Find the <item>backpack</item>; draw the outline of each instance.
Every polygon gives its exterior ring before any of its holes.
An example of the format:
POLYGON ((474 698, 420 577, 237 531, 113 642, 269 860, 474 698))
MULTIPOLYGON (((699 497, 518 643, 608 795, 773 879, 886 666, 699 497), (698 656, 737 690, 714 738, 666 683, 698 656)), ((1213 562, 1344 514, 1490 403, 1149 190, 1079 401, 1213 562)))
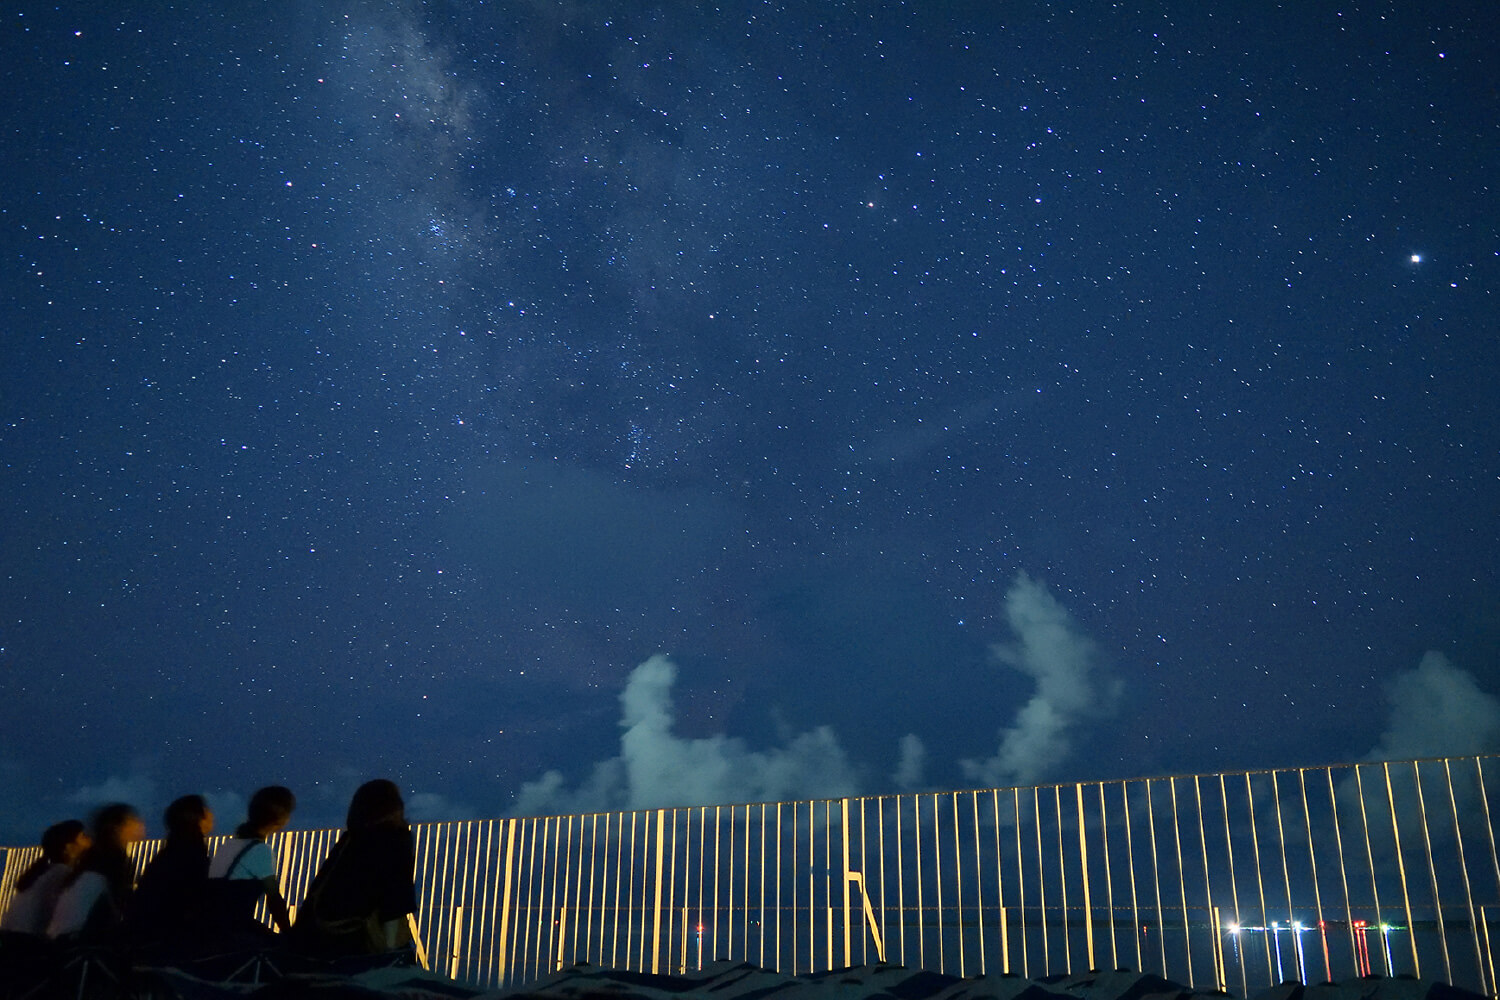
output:
POLYGON ((208 879, 205 889, 205 911, 210 927, 222 931, 236 930, 248 924, 255 924, 254 909, 266 891, 260 879, 234 879, 230 877, 246 853, 264 841, 251 838, 234 857, 222 876, 208 879))
POLYGON ((292 930, 293 943, 306 952, 328 955, 358 955, 379 954, 388 950, 383 923, 375 909, 360 915, 341 917, 329 917, 322 911, 326 908, 325 895, 345 851, 342 840, 334 848, 319 871, 297 911, 292 930))

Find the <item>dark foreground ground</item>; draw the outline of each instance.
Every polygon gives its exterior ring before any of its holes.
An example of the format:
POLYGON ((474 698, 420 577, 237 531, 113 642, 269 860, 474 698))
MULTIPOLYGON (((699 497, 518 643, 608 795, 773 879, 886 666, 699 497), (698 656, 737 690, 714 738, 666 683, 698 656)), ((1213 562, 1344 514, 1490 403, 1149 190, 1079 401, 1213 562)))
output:
MULTIPOLYGON (((211 983, 172 971, 161 971, 142 996, 202 1000, 253 996, 258 1000, 469 1000, 480 998, 523 1000, 1188 1000, 1229 995, 1189 988, 1149 974, 1113 971, 1029 979, 1007 976, 966 979, 892 966, 868 966, 814 975, 790 976, 743 965, 722 963, 680 976, 655 975, 579 966, 532 983, 501 990, 479 990, 415 968, 386 968, 352 976, 292 975, 259 985, 211 983)), ((1426 980, 1371 977, 1309 986, 1288 982, 1253 994, 1246 1000, 1481 1000, 1483 995, 1426 980)))

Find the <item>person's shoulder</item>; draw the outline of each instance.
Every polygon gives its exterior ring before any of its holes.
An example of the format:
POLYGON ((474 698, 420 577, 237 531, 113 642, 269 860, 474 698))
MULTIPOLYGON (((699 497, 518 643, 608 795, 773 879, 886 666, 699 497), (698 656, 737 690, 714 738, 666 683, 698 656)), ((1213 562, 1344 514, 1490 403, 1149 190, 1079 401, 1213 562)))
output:
POLYGON ((250 867, 259 867, 260 863, 269 862, 274 864, 275 853, 263 840, 236 836, 229 838, 220 844, 213 857, 209 870, 211 878, 222 878, 250 867))
POLYGON ((54 862, 39 876, 29 891, 35 891, 43 894, 60 892, 62 888, 72 874, 72 870, 68 865, 54 862))
POLYGON ((244 857, 247 862, 266 863, 275 863, 276 851, 266 842, 262 840, 256 840, 244 851, 244 857))
POLYGON ((107 891, 108 883, 103 873, 92 870, 80 871, 65 888, 60 896, 53 912, 47 933, 50 938, 76 933, 81 930, 94 906, 107 891))

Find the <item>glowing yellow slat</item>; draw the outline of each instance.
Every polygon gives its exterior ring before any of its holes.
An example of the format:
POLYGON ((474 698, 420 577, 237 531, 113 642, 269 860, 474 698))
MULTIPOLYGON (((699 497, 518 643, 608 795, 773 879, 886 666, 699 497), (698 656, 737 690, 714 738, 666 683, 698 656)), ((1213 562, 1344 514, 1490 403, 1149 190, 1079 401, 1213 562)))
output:
POLYGON ((1212 953, 1215 972, 1214 982, 1216 990, 1227 993, 1222 947, 1223 941, 1219 930, 1220 926, 1217 909, 1214 904, 1207 846, 1206 826, 1204 820, 1202 792, 1198 777, 1194 776, 1194 793, 1203 870, 1205 901, 1205 908, 1210 918, 1212 953))
MULTIPOLYGON (((1392 837, 1394 843, 1407 927, 1409 931, 1416 925, 1413 919, 1404 855, 1401 843, 1400 829, 1390 771, 1390 763, 1386 762, 1382 764, 1391 824, 1392 837)), ((1417 950, 1417 942, 1415 933, 1408 933, 1413 961, 1413 974, 1420 978, 1421 973, 1420 957, 1417 950)))
MULTIPOLYGON (((1177 869, 1179 877, 1179 886, 1184 935, 1184 945, 1188 982, 1193 981, 1193 972, 1190 925, 1182 848, 1179 804, 1175 777, 1168 778, 1171 797, 1172 823, 1177 869)), ((1165 944, 1165 936, 1163 927, 1163 944, 1165 944)))
POLYGON ((1136 955, 1135 968, 1143 968, 1143 953, 1141 943, 1140 921, 1133 840, 1133 827, 1128 783, 1122 783, 1122 798, 1124 810, 1124 825, 1127 843, 1127 861, 1130 883, 1132 923, 1132 937, 1134 942, 1136 955))
POLYGON ((775 969, 778 973, 782 971, 782 925, 783 921, 782 898, 782 867, 780 860, 782 853, 782 803, 777 802, 775 813, 776 837, 776 871, 775 902, 777 918, 774 949, 775 959, 775 969))
MULTIPOLYGON (((1266 902, 1263 874, 1260 859, 1260 847, 1255 815, 1254 800, 1250 774, 1245 773, 1245 780, 1250 829, 1252 837, 1252 848, 1260 906, 1261 926, 1266 928, 1270 923, 1266 902)), ((1272 960, 1270 935, 1263 933, 1262 938, 1264 946, 1269 981, 1273 985, 1277 978, 1277 970, 1272 968, 1272 960)))
POLYGON ((1083 915, 1088 966, 1091 969, 1096 967, 1094 933, 1090 876, 1088 856, 1087 827, 1084 805, 1083 786, 1079 784, 1075 786, 1080 856, 1081 860, 1081 885, 1083 896, 1083 915))
MULTIPOLYGON (((955 900, 956 921, 958 930, 958 976, 963 979, 966 975, 965 939, 963 920, 963 876, 959 841, 960 829, 957 800, 959 795, 955 792, 949 795, 952 809, 952 820, 954 856, 955 900)), ((941 893, 941 877, 939 868, 939 889, 941 893)), ((941 895, 939 899, 941 929, 941 895)))
POLYGON ((1072 968, 1071 939, 1068 917, 1068 881, 1062 816, 1061 787, 1054 785, 1053 789, 1054 793, 1054 815, 1056 819, 1057 837, 1057 855, 1061 902, 1062 935, 1064 947, 1064 968, 1072 968))
POLYGON ((1020 790, 1012 788, 1013 810, 1015 822, 1017 883, 1019 896, 1019 906, 1018 913, 1020 921, 1022 965, 1022 977, 1029 977, 1029 946, 1027 935, 1025 874, 1022 848, 1020 790))
POLYGON ((895 830, 897 869, 897 900, 898 930, 900 942, 900 964, 906 965, 905 927, 906 923, 904 863, 904 847, 902 837, 902 819, 903 809, 901 796, 897 796, 895 814, 896 821, 895 830))
POLYGON ((1005 909, 1003 862, 1000 831, 1001 827, 999 807, 999 789, 991 790, 995 846, 995 864, 997 880, 997 904, 1000 933, 1001 969, 1003 974, 1010 974, 1010 966, 1008 932, 1005 909))
MULTIPOLYGON (((759 955, 758 966, 765 968, 765 944, 766 908, 765 893, 766 881, 765 877, 766 857, 766 806, 763 802, 759 807, 760 848, 759 869, 757 889, 759 905, 759 955)), ((747 806, 747 821, 750 814, 747 806)))
POLYGON ((1422 787, 1419 763, 1413 761, 1412 766, 1417 796, 1418 812, 1430 879, 1430 886, 1446 980, 1450 981, 1454 978, 1447 936, 1446 923, 1443 914, 1430 834, 1424 793, 1422 787))
POLYGON ((1112 863, 1109 846, 1109 827, 1106 803, 1105 783, 1101 781, 1098 785, 1099 808, 1101 820, 1101 830, 1106 888, 1106 908, 1110 937, 1111 967, 1118 968, 1119 964, 1116 929, 1115 906, 1113 892, 1112 863))
POLYGON ((1480 991, 1493 995, 1494 985, 1492 977, 1487 983, 1485 957, 1480 942, 1478 921, 1465 851, 1462 827, 1454 788, 1450 760, 1444 759, 1443 765, 1450 812, 1454 822, 1454 837, 1465 896, 1465 901, 1475 953, 1476 966, 1480 975, 1480 991))
POLYGON ((914 817, 913 828, 915 855, 915 872, 917 899, 917 920, 918 966, 925 969, 925 914, 922 858, 921 795, 913 795, 912 800, 914 817))
POLYGON ((1051 929, 1048 921, 1047 908, 1045 864, 1039 788, 1032 788, 1032 808, 1036 850, 1036 866, 1039 910, 1038 921, 1042 945, 1043 969, 1051 971, 1050 941, 1051 929))

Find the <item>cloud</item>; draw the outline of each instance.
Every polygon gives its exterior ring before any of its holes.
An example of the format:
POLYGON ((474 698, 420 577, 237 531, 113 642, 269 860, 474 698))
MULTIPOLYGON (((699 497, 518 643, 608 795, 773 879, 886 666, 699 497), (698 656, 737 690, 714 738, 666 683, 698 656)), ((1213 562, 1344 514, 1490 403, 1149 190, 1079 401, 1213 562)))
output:
POLYGON ((624 808, 625 799, 622 793, 625 783, 623 760, 617 757, 597 763, 584 781, 577 788, 569 788, 565 777, 560 771, 548 770, 537 781, 522 783, 512 814, 522 816, 589 813, 624 808))
POLYGON ((1398 818, 1400 837, 1411 842, 1423 837, 1438 845, 1451 839, 1455 823, 1465 826, 1483 816, 1476 782, 1450 780, 1447 768, 1438 763, 1379 766, 1378 762, 1484 754, 1500 749, 1500 699, 1480 689, 1473 677, 1438 651, 1427 651, 1417 666, 1394 676, 1385 687, 1390 710, 1385 728, 1374 747, 1363 758, 1367 762, 1358 768, 1362 781, 1351 771, 1340 780, 1337 792, 1339 814, 1364 823, 1366 839, 1378 860, 1390 861, 1396 855, 1391 816, 1398 818), (1423 790, 1418 789, 1418 772, 1423 790))
MULTIPOLYGON (((596 764, 575 786, 559 771, 550 771, 519 789, 513 813, 519 816, 856 795, 860 777, 832 730, 825 726, 785 738, 780 746, 759 750, 724 734, 690 740, 677 736, 671 695, 678 669, 669 658, 658 654, 635 668, 620 696, 622 730, 619 754, 596 764)), ((959 762, 967 779, 987 785, 1029 784, 1041 780, 1071 753, 1078 724, 1113 711, 1121 683, 1104 672, 1100 650, 1042 584, 1020 574, 1006 596, 1006 615, 1015 642, 992 646, 993 659, 1033 679, 1037 691, 1001 733, 998 751, 990 759, 959 762)), ((925 787, 928 751, 920 738, 910 733, 901 740, 893 782, 903 792, 925 787)))
POLYGON ((98 784, 83 787, 69 794, 66 799, 66 803, 92 810, 112 803, 121 802, 131 804, 145 816, 155 811, 154 807, 158 804, 156 783, 149 775, 139 772, 125 777, 110 775, 98 784))
POLYGON ((1120 682, 1104 675, 1098 644, 1082 633, 1064 607, 1051 596, 1045 586, 1021 572, 1006 596, 1006 618, 1017 642, 992 646, 994 659, 1034 679, 1036 694, 1019 710, 1014 724, 1001 731, 998 753, 986 760, 966 760, 959 762, 966 779, 993 786, 1032 784, 1042 780, 1073 751, 1072 732, 1079 722, 1112 712, 1120 691, 1120 682))
MULTIPOLYGON (((149 836, 158 836, 161 831, 162 813, 168 803, 181 795, 198 793, 205 796, 215 817, 215 833, 229 833, 246 818, 248 797, 243 790, 220 787, 176 787, 164 792, 157 776, 157 770, 149 761, 140 760, 125 774, 109 774, 98 781, 55 796, 46 796, 38 803, 49 823, 68 815, 87 820, 91 813, 104 805, 121 802, 131 805, 145 821, 149 836)), ((312 828, 331 825, 319 817, 311 817, 317 821, 309 824, 303 808, 310 795, 298 792, 302 800, 293 820, 294 828, 312 828)))
POLYGON ((1365 759, 1375 761, 1475 754, 1500 750, 1500 699, 1480 689, 1474 677, 1448 660, 1440 651, 1427 651, 1416 668, 1396 675, 1386 689, 1392 711, 1381 737, 1365 759))
POLYGON ((900 742, 900 754, 893 780, 900 792, 920 790, 925 784, 926 749, 920 738, 914 734, 907 734, 900 742))
POLYGON ((476 815, 476 811, 470 806, 460 801, 456 801, 441 793, 419 791, 408 794, 405 798, 405 811, 409 820, 414 823, 441 822, 470 819, 476 815))
MULTIPOLYGON (((145 821, 149 831, 156 830, 166 804, 180 794, 192 794, 197 789, 186 789, 164 796, 148 764, 140 761, 129 774, 123 776, 116 774, 109 775, 97 784, 86 785, 65 795, 63 801, 67 806, 75 807, 81 818, 87 819, 89 814, 105 805, 120 802, 130 804, 145 821)), ((202 792, 215 816, 215 830, 221 833, 232 829, 245 818, 246 798, 237 791, 215 789, 202 792)))
POLYGON ((622 712, 620 754, 597 764, 577 788, 569 788, 564 777, 554 770, 521 787, 514 813, 530 815, 831 797, 857 794, 860 781, 832 730, 825 726, 792 736, 782 746, 752 751, 742 740, 721 735, 689 740, 675 736, 671 692, 678 669, 668 657, 657 654, 634 669, 620 697, 622 712))

